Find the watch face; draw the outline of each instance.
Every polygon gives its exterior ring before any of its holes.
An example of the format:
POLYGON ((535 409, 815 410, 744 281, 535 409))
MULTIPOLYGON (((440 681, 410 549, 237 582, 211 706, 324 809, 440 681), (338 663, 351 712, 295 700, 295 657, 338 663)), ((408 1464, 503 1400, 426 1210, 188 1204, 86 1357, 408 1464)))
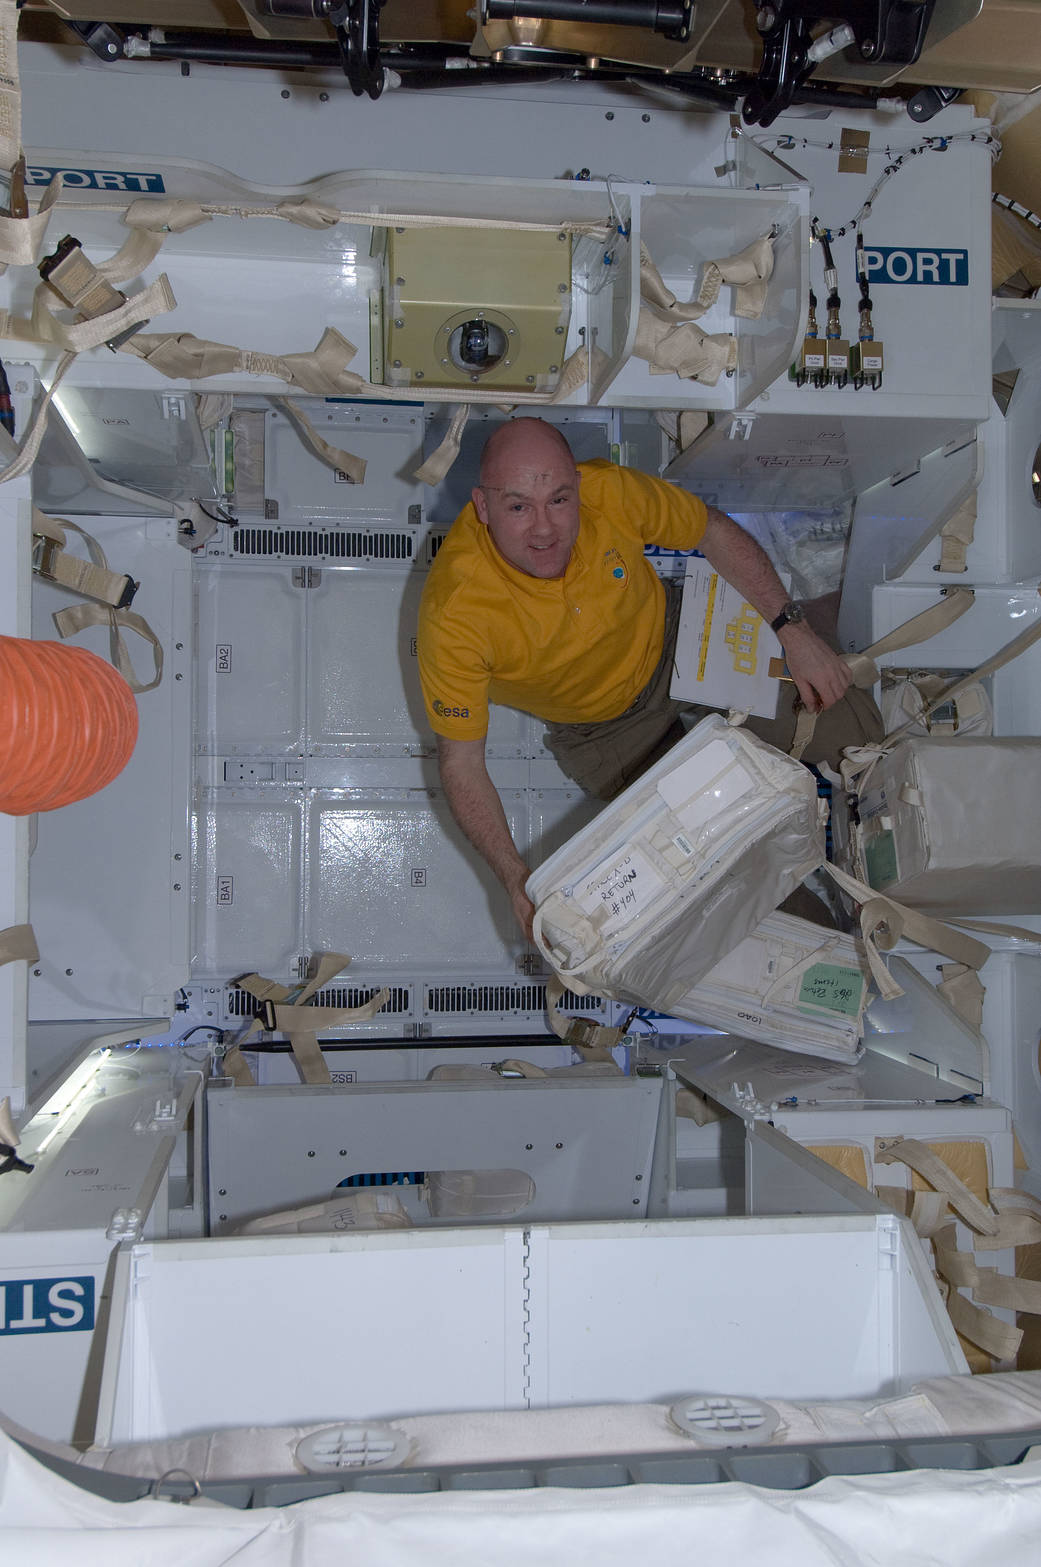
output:
POLYGON ((787 624, 801 623, 804 619, 804 614, 802 608, 793 602, 788 602, 783 607, 779 614, 771 624, 771 628, 775 633, 782 629, 787 624))

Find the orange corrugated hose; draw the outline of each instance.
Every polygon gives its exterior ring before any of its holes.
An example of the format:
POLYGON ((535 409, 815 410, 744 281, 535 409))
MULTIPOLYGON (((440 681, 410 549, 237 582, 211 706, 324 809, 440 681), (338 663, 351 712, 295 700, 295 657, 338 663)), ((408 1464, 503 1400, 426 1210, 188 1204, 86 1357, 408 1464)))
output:
POLYGON ((0 811, 14 816, 55 809, 98 792, 121 772, 133 752, 138 730, 137 702, 128 684, 113 666, 88 650, 59 643, 0 636, 0 811))

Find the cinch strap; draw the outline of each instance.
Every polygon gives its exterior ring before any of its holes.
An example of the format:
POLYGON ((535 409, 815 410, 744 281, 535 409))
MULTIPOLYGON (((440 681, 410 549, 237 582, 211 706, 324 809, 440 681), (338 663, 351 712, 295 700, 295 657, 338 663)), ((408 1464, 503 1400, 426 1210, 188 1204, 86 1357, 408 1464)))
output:
POLYGON ((137 585, 128 575, 111 571, 103 550, 97 540, 79 525, 64 519, 51 519, 33 505, 32 510, 32 525, 35 544, 33 568, 38 575, 61 586, 114 608, 129 606, 137 585), (65 550, 66 530, 74 531, 85 540, 90 559, 69 555, 65 550))
POLYGON ((602 1061, 615 1063, 611 1051, 624 1037, 624 1029, 600 1024, 591 1019, 565 1016, 558 1011, 565 987, 555 974, 546 983, 546 1007, 549 1024, 556 1036, 577 1050, 585 1061, 602 1061))
MULTIPOLYGON (((938 602, 900 625, 862 651, 843 655, 851 671, 853 685, 861 689, 870 689, 880 678, 876 659, 884 654, 901 650, 927 640, 959 619, 975 603, 972 589, 954 588, 945 592, 938 602)), ((818 715, 801 706, 798 711, 794 738, 789 754, 797 760, 801 758, 815 731, 818 715)), ((858 748, 857 754, 872 755, 881 754, 878 747, 858 748)), ((884 746, 889 737, 878 744, 884 746)))
POLYGON ((365 1004, 352 1008, 313 1007, 306 1005, 312 996, 352 961, 348 954, 327 953, 320 956, 313 975, 291 1003, 286 1004, 293 991, 278 983, 253 974, 239 978, 235 983, 264 1004, 263 1021, 257 1017, 224 1058, 224 1072, 239 1086, 255 1086, 255 1080, 241 1052, 246 1041, 262 1028, 285 1033, 304 1081, 310 1084, 331 1084, 331 1077, 317 1040, 319 1030, 372 1019, 390 999, 390 989, 378 990, 365 1004))
POLYGON ((156 688, 161 683, 163 667, 163 650, 154 632, 142 616, 132 610, 107 608, 96 604, 77 604, 57 612, 52 617, 60 636, 65 639, 92 625, 107 625, 110 633, 110 659, 136 695, 156 688), (153 657, 153 677, 147 682, 140 681, 135 673, 122 634, 123 629, 134 632, 151 646, 153 657))

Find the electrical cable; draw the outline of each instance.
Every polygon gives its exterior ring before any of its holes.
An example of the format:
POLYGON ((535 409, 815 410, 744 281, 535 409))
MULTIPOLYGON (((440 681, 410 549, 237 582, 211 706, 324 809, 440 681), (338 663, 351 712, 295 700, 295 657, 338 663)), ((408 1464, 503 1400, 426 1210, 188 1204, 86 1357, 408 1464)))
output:
MULTIPOLYGON (((882 155, 891 160, 886 165, 855 215, 840 227, 828 226, 829 238, 834 241, 859 228, 863 220, 870 215, 874 202, 885 183, 909 163, 911 159, 929 151, 944 152, 954 145, 980 144, 986 147, 994 162, 1001 153, 1001 141, 989 133, 962 132, 946 136, 930 136, 913 146, 902 148, 887 146, 865 149, 868 155, 882 155)), ((818 143, 810 139, 783 134, 775 137, 749 137, 757 147, 766 152, 805 149, 828 151, 841 151, 841 141, 836 139, 818 143)))

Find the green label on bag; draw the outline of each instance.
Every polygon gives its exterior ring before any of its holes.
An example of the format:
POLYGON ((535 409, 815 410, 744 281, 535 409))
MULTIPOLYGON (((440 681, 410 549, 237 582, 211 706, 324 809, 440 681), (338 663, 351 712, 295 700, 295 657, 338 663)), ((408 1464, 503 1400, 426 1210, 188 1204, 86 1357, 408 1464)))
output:
POLYGON ((820 962, 809 968, 803 977, 798 998, 799 1004, 851 1016, 858 1015, 864 989, 864 977, 858 968, 820 962))
POLYGON ((873 889, 880 890, 896 881, 898 876, 898 870, 895 839, 892 830, 884 830, 869 837, 864 847, 864 854, 868 880, 873 889))

